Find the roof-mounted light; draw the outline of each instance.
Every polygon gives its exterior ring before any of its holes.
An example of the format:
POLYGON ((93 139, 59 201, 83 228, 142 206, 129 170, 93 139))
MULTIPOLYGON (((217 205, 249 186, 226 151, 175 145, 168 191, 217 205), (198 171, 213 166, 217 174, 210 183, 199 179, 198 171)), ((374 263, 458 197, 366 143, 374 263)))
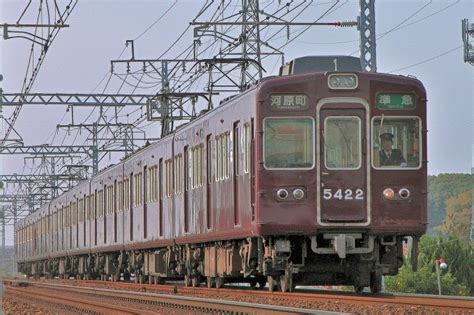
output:
POLYGON ((358 86, 358 79, 357 75, 353 74, 347 74, 333 73, 328 76, 328 87, 331 89, 356 89, 358 86))

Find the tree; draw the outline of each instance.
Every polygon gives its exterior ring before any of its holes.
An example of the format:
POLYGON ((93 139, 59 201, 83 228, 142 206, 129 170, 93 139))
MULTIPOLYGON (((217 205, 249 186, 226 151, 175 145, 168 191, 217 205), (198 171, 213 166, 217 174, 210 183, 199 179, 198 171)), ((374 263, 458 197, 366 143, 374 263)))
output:
POLYGON ((446 214, 442 229, 444 233, 455 236, 461 239, 469 239, 470 234, 470 230, 472 211, 472 198, 474 190, 470 189, 456 196, 447 199, 446 204, 446 214))
POLYGON ((447 199, 451 197, 456 196, 465 191, 470 190, 473 186, 473 182, 474 176, 469 174, 440 174, 437 176, 428 176, 428 209, 429 213, 428 218, 428 233, 432 233, 437 230, 435 229, 443 224, 446 212, 445 208, 447 199))
POLYGON ((412 272, 409 258, 405 260, 404 264, 400 270, 399 275, 391 277, 385 277, 385 291, 398 292, 433 294, 437 294, 437 279, 435 271, 435 259, 444 258, 448 265, 447 270, 443 271, 441 275, 442 293, 448 295, 474 295, 474 271, 472 267, 474 264, 474 254, 469 243, 463 241, 458 238, 452 237, 446 239, 430 237, 425 235, 420 239, 420 253, 418 259, 419 270, 416 272, 412 272))

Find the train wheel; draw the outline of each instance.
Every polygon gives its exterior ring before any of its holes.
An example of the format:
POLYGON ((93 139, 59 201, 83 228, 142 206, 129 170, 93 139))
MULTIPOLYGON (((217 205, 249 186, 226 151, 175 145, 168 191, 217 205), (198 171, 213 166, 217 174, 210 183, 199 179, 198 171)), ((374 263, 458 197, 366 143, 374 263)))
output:
POLYGON ((255 278, 250 278, 249 283, 251 288, 255 288, 257 284, 257 279, 255 278))
POLYGON ((224 286, 225 280, 223 277, 218 276, 216 277, 215 278, 215 285, 217 289, 222 288, 223 284, 224 286))
POLYGON ((361 293, 363 292, 365 287, 363 286, 358 285, 354 285, 354 291, 357 293, 361 293))
POLYGON ((166 283, 166 279, 162 277, 158 276, 156 276, 155 279, 156 284, 164 284, 166 283))
POLYGON ((200 276, 196 275, 194 276, 193 276, 191 280, 192 284, 192 287, 199 287, 200 283, 200 276))
POLYGON ((123 275, 124 279, 124 281, 130 281, 131 278, 130 273, 124 273, 124 277, 123 275))
POLYGON ((267 279, 269 290, 269 292, 273 292, 278 284, 278 280, 273 276, 268 276, 267 279))
POLYGON ((213 277, 209 277, 208 275, 207 280, 207 287, 210 288, 211 288, 215 286, 215 281, 213 277))
POLYGON ((290 270, 286 270, 284 275, 280 276, 280 283, 281 291, 283 292, 292 291, 293 289, 293 276, 291 271, 290 270))
POLYGON ((377 272, 372 272, 370 278, 370 288, 372 293, 380 293, 382 290, 382 277, 381 273, 377 272))
POLYGON ((191 285, 191 277, 189 275, 185 275, 184 279, 184 283, 186 287, 190 287, 191 285))

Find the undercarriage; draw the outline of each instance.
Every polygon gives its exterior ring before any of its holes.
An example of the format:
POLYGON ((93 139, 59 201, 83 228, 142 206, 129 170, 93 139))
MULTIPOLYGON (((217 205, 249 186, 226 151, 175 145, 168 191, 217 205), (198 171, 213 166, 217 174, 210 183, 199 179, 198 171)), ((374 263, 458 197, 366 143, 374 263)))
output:
POLYGON ((106 281, 128 281, 132 279, 139 283, 161 284, 168 280, 183 280, 186 286, 198 286, 204 283, 209 287, 221 288, 225 283, 239 282, 262 287, 268 285, 270 291, 278 289, 284 292, 293 290, 296 285, 353 285, 356 291, 361 291, 366 287, 370 287, 372 292, 380 292, 382 288, 382 275, 396 275, 403 262, 403 246, 404 237, 392 235, 388 236, 371 236, 360 233, 323 233, 311 237, 303 236, 284 236, 258 237, 239 240, 195 244, 179 245, 149 250, 122 251, 53 258, 48 260, 19 263, 19 271, 31 277, 91 279, 98 279, 106 281))

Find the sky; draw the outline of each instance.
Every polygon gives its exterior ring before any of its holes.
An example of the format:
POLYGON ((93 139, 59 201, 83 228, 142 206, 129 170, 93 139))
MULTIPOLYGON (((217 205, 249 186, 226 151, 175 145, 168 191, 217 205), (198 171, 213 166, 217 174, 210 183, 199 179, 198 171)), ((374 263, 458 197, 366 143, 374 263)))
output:
MULTIPOLYGON (((422 0, 398 1, 376 0, 377 61, 378 71, 417 77, 425 84, 428 97, 428 172, 432 175, 443 173, 469 173, 473 164, 472 158, 474 154, 473 135, 474 66, 464 63, 461 32, 461 19, 468 18, 474 23, 474 0, 422 0)), ((102 1, 80 0, 67 22, 71 27, 62 30, 51 46, 33 87, 33 92, 67 92, 71 93, 130 92, 129 82, 120 88, 121 82, 118 77, 113 77, 105 89, 111 59, 131 57, 124 44, 127 39, 135 39, 135 58, 157 58, 173 44, 165 57, 173 58, 193 41, 193 33, 191 28, 174 44, 205 1, 141 1, 102 1)), ((318 27, 310 29, 284 48, 286 61, 305 55, 342 55, 358 52, 359 34, 355 28, 318 27)), ((24 138, 25 144, 66 143, 85 138, 83 133, 79 135, 56 132, 57 123, 70 123, 70 114, 65 107, 30 107, 23 109, 15 126, 24 138)), ((27 41, 19 39, 0 40, 0 73, 4 78, 0 85, 5 93, 20 92, 31 46, 27 41)), ((322 0, 313 2, 297 20, 302 21, 313 21, 332 5, 336 4, 336 10, 323 18, 320 22, 354 21, 359 13, 358 1, 338 1, 322 0)), ((12 0, 0 0, 0 23, 15 23, 28 1, 12 0)), ((35 165, 26 165, 19 156, 1 158, 0 169, 3 174, 27 172, 35 165)), ((265 66, 266 75, 277 75, 279 62, 271 62, 265 66)), ((146 124, 145 128, 149 137, 157 137, 159 129, 156 124, 146 124)), ((151 83, 135 93, 156 93, 151 83)), ((277 1, 260 1, 260 7, 276 5, 277 1)), ((91 113, 83 112, 76 113, 76 120, 84 119, 91 113)), ((25 16, 24 22, 33 22, 33 14, 25 16)), ((104 167, 114 159, 106 158, 100 166, 104 167)), ((284 31, 278 40, 282 43, 286 36, 284 31)), ((241 1, 233 1, 235 8, 241 1)), ((134 119, 132 114, 123 119, 134 119)), ((65 0, 60 0, 60 5, 64 6, 65 0)))

